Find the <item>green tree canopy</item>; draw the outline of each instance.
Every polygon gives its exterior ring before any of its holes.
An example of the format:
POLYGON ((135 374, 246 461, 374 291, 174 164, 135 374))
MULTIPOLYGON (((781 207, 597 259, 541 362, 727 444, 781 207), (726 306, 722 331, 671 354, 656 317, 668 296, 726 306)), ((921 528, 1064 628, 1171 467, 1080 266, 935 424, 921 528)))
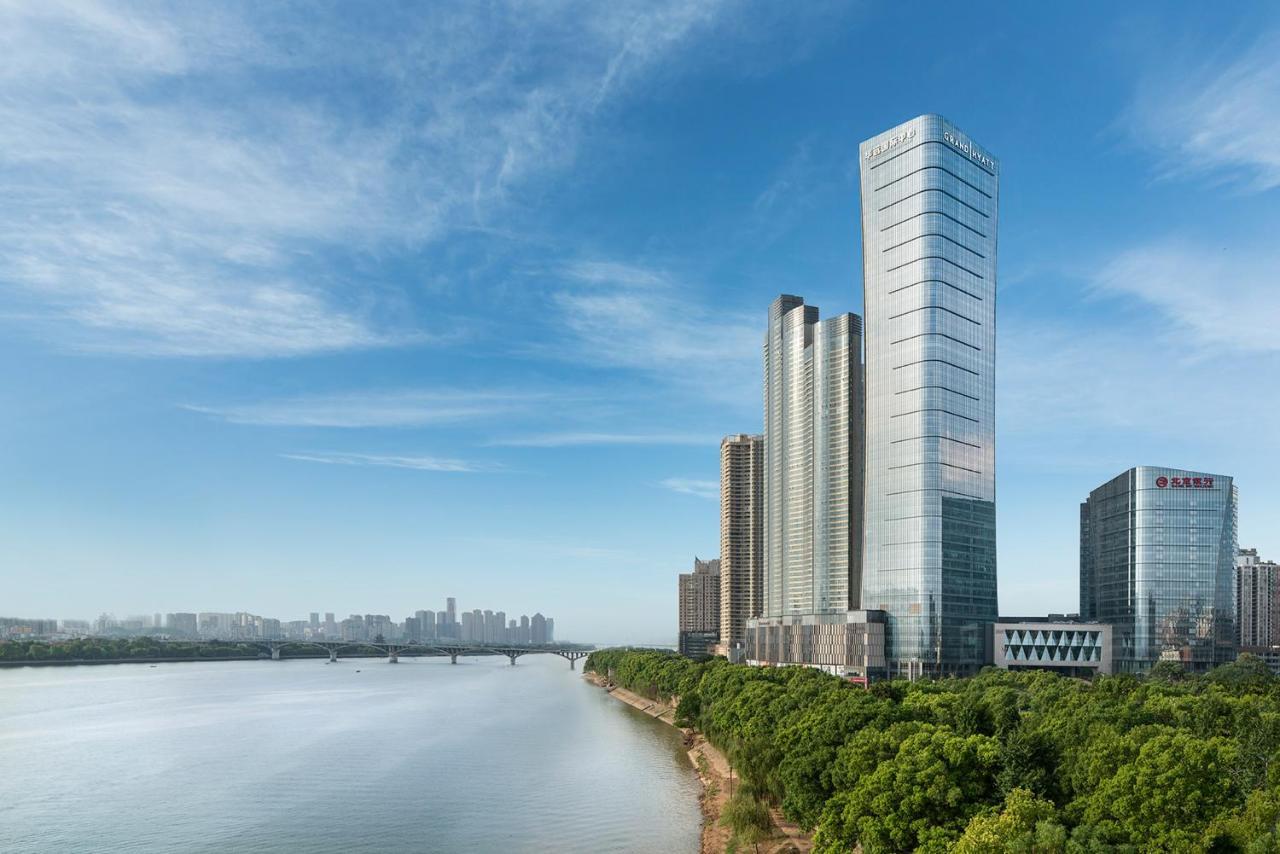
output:
POLYGON ((619 685, 654 699, 680 698, 679 720, 702 731, 733 762, 744 793, 736 809, 749 816, 770 803, 814 833, 818 852, 992 851, 1071 852, 1241 851, 1280 854, 1276 831, 1280 810, 1280 686, 1261 661, 1245 656, 1204 676, 1158 667, 1150 677, 1106 676, 1087 682, 1042 671, 1012 672, 989 669, 971 679, 873 683, 868 690, 810 668, 755 668, 715 659, 697 663, 666 651, 606 650, 591 653, 587 669, 611 676, 619 685))

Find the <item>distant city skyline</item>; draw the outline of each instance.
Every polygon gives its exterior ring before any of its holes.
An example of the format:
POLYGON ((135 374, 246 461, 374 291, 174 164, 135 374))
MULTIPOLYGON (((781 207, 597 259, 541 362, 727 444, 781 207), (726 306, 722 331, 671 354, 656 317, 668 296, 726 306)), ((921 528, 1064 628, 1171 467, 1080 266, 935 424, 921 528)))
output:
POLYGON ((992 25, 964 5, 694 4, 572 5, 573 14, 532 14, 518 3, 400 6, 169 5, 6 4, 0 12, 9 52, 0 90, 0 171, 11 191, 0 214, 0 361, 0 479, 0 577, 8 613, 48 618, 206 609, 292 615, 307 603, 342 603, 347 613, 384 614, 451 589, 461 602, 547 603, 574 637, 601 643, 674 643, 673 574, 718 551, 718 445, 723 435, 762 433, 760 317, 778 293, 800 294, 830 314, 863 306, 858 144, 914 115, 944 114, 1001 159, 997 389, 1000 613, 1035 614, 1076 608, 1079 499, 1131 466, 1188 466, 1235 476, 1241 543, 1280 556, 1280 389, 1277 123, 1280 107, 1280 10, 1273 5, 1127 4, 1122 8, 1027 5, 992 25))
POLYGON ((400 619, 381 613, 353 613, 341 618, 338 611, 310 611, 306 618, 286 619, 240 610, 223 611, 211 610, 133 613, 120 617, 106 611, 93 618, 14 616, 0 613, 0 640, 31 635, 71 634, 165 634, 180 637, 227 640, 254 638, 273 639, 277 638, 308 639, 313 637, 358 641, 383 637, 389 640, 447 640, 482 643, 541 644, 552 642, 556 633, 554 618, 536 610, 532 615, 482 609, 457 610, 456 597, 446 597, 442 611, 419 609, 400 619))

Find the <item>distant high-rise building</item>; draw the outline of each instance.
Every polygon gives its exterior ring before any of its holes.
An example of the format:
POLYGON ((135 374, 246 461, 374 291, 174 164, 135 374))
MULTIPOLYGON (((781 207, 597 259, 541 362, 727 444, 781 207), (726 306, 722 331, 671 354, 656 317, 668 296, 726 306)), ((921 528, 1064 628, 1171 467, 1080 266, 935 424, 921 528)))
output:
POLYGON ((436 616, 435 612, 427 610, 419 610, 415 612, 415 617, 418 621, 420 634, 423 640, 431 640, 437 638, 436 629, 436 616))
POLYGON ((371 615, 370 640, 380 636, 386 640, 394 638, 397 632, 396 625, 392 620, 390 616, 385 614, 381 615, 371 615))
MULTIPOLYGON (((59 629, 57 619, 0 617, 0 638, 26 639, 56 635, 59 629)), ((73 623, 76 621, 64 621, 64 623, 73 623)), ((70 628, 64 625, 64 630, 70 628)))
POLYGON ((863 142, 860 153, 866 347, 865 411, 866 433, 865 524, 861 607, 887 611, 888 664, 894 675, 972 673, 984 663, 986 626, 997 618, 995 508, 995 352, 996 252, 999 164, 993 156, 940 115, 922 115, 863 142))
POLYGON ((439 611, 436 615, 436 637, 443 639, 458 639, 455 627, 449 623, 447 611, 439 611))
POLYGON ((1127 471, 1092 491, 1080 510, 1080 617, 1113 625, 1113 657, 1117 672, 1145 672, 1159 660, 1173 660, 1196 672, 1234 659, 1233 578, 1237 547, 1237 493, 1230 477, 1166 468, 1140 466, 1127 471))
POLYGON ((207 639, 230 639, 233 635, 233 628, 234 615, 229 613, 215 612, 199 612, 198 617, 198 632, 201 637, 207 639))
POLYGON ((310 612, 309 619, 310 627, 313 631, 319 629, 319 612, 310 612))
POLYGON ((550 644, 554 643, 555 623, 554 618, 548 617, 546 620, 546 643, 550 644))
POLYGON ((342 640, 353 641, 364 641, 370 639, 367 633, 363 617, 357 614, 353 614, 339 624, 339 633, 342 640))
POLYGON ((1257 549, 1239 549, 1235 564, 1235 592, 1237 644, 1243 648, 1262 648, 1280 645, 1280 566, 1274 562, 1259 560, 1257 549))
POLYGON ((526 615, 522 615, 520 619, 519 635, 518 642, 525 645, 530 644, 532 639, 530 618, 526 615))
POLYGON ((720 559, 702 560, 695 557, 692 572, 680 574, 678 580, 678 648, 681 654, 696 657, 707 655, 718 641, 720 624, 720 559))
POLYGON ((473 613, 464 611, 461 616, 460 635, 458 639, 464 642, 473 642, 476 640, 475 635, 475 619, 473 613))
POLYGON ((198 625, 198 619, 196 613, 169 613, 166 619, 166 627, 171 634, 187 637, 195 637, 199 634, 198 625))
POLYGON ((531 634, 530 643, 534 645, 543 645, 547 643, 546 628, 546 619, 540 612, 534 614, 530 621, 530 630, 531 634))
POLYGON ((844 613, 858 605, 861 571, 862 468, 861 403, 862 396, 861 319, 848 312, 820 322, 818 309, 796 296, 782 295, 771 304, 764 346, 764 431, 763 615, 767 617, 844 613))
POLYGON ((446 602, 447 623, 450 627, 457 625, 457 618, 456 599, 453 597, 447 597, 446 602))
POLYGON ((740 434, 726 437, 721 441, 720 522, 720 607, 719 642, 728 649, 744 645, 747 619, 761 615, 764 559, 763 536, 764 505, 763 496, 764 470, 764 436, 740 434))

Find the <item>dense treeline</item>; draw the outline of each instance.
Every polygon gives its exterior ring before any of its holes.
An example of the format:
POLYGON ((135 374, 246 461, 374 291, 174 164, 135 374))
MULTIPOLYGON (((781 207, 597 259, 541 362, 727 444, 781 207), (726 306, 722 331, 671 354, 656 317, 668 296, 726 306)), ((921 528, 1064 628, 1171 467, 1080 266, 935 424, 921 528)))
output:
POLYGON ((989 669, 973 679, 879 683, 866 690, 809 668, 753 668, 716 659, 696 663, 671 653, 646 650, 604 650, 591 654, 586 667, 654 700, 678 698, 678 723, 696 727, 729 756, 748 791, 814 832, 817 851, 925 852, 1280 852, 1280 684, 1261 661, 1250 655, 1203 676, 1186 677, 1178 666, 1161 664, 1150 677, 1108 676, 1089 683, 1041 671, 1012 673, 989 669))
MULTIPOLYGON (((0 662, 33 661, 80 661, 159 658, 192 659, 249 657, 264 654, 263 648, 255 645, 230 642, 206 643, 163 642, 151 637, 142 636, 127 638, 110 638, 94 637, 55 642, 13 640, 0 642, 0 662)), ((284 646, 282 655, 294 657, 327 655, 322 649, 305 646, 284 646)), ((347 656, 366 651, 375 654, 383 654, 372 648, 366 650, 354 648, 343 651, 347 656)))

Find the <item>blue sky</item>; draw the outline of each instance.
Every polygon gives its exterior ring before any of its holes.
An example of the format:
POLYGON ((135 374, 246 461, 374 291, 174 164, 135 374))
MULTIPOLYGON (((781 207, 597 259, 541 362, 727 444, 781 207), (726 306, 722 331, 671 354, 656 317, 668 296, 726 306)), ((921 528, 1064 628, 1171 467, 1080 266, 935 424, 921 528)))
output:
POLYGON ((861 309, 857 143, 920 112, 942 112, 1002 159, 997 423, 1000 605, 1005 614, 1075 609, 1078 503, 1095 485, 1138 463, 1234 474, 1241 492, 1240 543, 1280 556, 1280 14, 1272 4, 952 4, 708 3, 174 4, 19 3, 0 5, 0 359, 0 613, 68 617, 181 610, 246 610, 292 619, 312 610, 405 614, 457 595, 461 606, 554 614, 561 636, 602 641, 666 641, 674 635, 676 573, 718 550, 718 437, 760 428, 759 349, 767 305, 780 292, 801 294, 828 314, 861 309))

